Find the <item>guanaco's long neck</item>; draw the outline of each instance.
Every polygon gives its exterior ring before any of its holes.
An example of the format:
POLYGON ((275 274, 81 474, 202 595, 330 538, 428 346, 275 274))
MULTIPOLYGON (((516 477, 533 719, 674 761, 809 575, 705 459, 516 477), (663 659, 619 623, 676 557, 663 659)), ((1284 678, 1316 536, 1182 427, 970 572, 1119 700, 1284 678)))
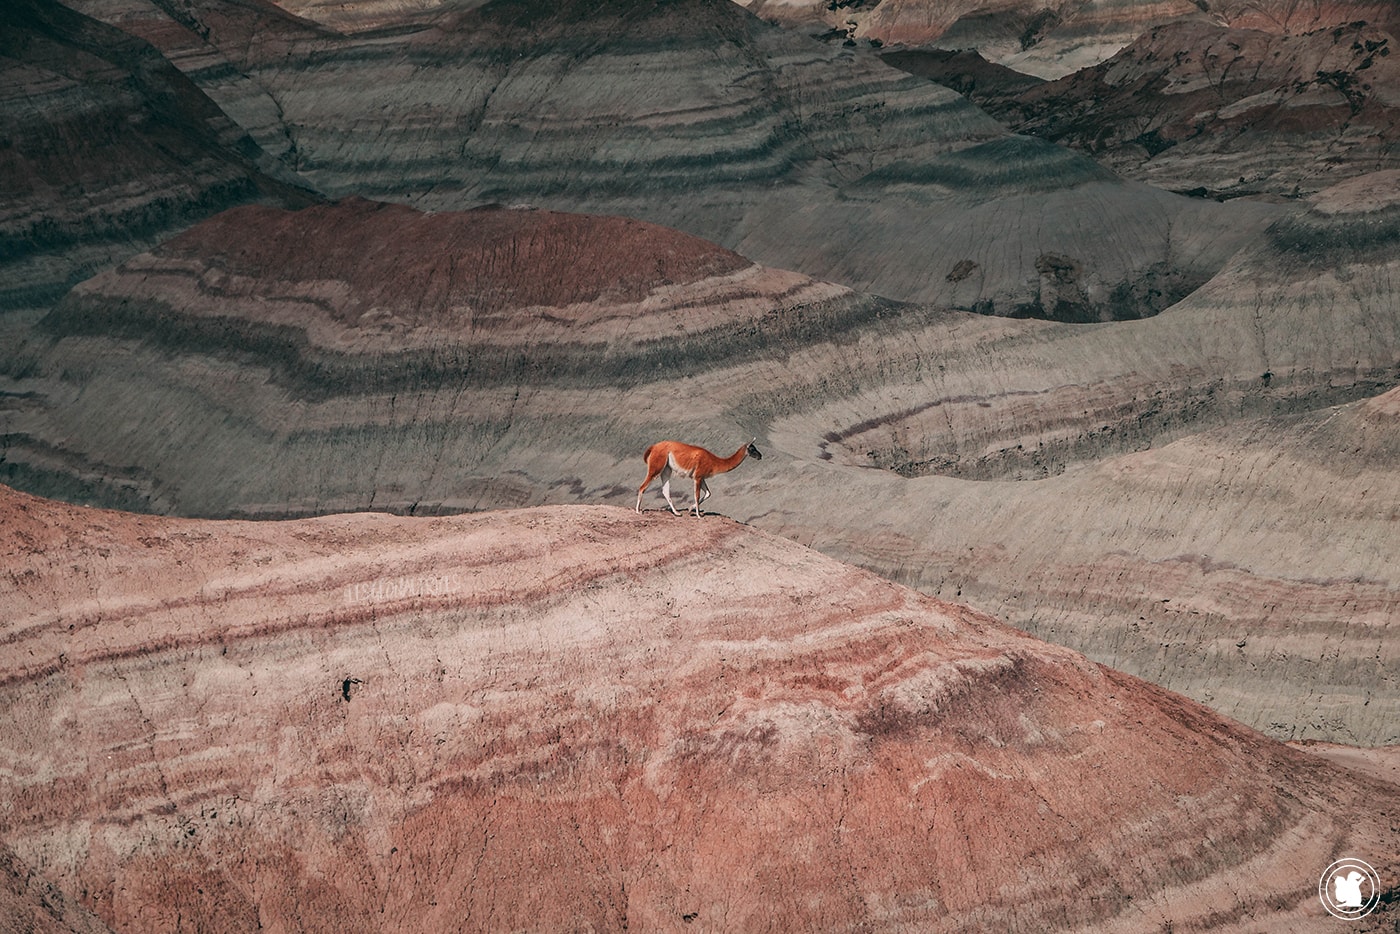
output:
POLYGON ((746 457, 748 445, 744 445, 731 456, 720 460, 716 472, 721 473, 730 471, 737 467, 746 457))

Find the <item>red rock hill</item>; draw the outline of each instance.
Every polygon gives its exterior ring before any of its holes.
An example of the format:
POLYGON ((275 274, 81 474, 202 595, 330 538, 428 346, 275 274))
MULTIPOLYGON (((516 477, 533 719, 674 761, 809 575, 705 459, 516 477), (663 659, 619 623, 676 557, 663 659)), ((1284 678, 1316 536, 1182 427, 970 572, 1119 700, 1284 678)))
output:
POLYGON ((3 560, 0 749, 0 834, 12 883, 1 902, 13 924, 60 911, 116 929, 479 930, 896 929, 943 931, 1097 929, 1332 930, 1315 897, 1317 875, 1338 854, 1366 854, 1394 879, 1400 789, 1268 740, 1193 703, 1001 625, 729 521, 686 522, 605 507, 546 508, 426 521, 366 514, 277 523, 174 520, 68 507, 0 488, 3 560))

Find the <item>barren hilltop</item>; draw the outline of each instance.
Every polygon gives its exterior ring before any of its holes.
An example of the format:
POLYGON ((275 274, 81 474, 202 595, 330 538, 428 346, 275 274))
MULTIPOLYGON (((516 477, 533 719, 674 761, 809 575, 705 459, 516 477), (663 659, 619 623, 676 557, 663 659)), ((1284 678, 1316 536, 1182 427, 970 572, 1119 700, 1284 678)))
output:
POLYGON ((1315 894, 1317 873, 1338 851, 1387 854, 1400 813, 1400 789, 1269 740, 1187 700, 1029 637, 982 614, 930 598, 787 541, 719 518, 692 523, 608 507, 551 507, 428 520, 365 514, 272 523, 176 520, 70 507, 0 488, 6 573, 0 694, 16 728, 0 735, 8 769, 1 778, 12 917, 79 929, 158 930, 194 923, 233 929, 362 930, 519 929, 828 929, 869 926, 940 931, 1094 929, 1331 930, 1315 894))

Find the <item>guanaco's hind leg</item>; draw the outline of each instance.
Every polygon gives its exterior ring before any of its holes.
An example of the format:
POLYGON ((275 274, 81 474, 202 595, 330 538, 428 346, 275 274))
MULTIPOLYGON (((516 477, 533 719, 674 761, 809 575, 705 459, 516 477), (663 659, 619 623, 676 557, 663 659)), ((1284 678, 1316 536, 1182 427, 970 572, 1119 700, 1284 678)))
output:
POLYGON ((649 458, 647 462, 648 467, 648 471, 645 479, 639 488, 635 509, 637 513, 641 513, 641 504, 643 495, 646 490, 661 472, 663 465, 657 465, 649 458))
POLYGON ((673 514, 678 516, 682 515, 677 511, 671 496, 670 487, 672 471, 668 463, 662 470, 661 474, 662 480, 662 494, 673 514))
POLYGON ((674 515, 681 515, 676 509, 670 495, 670 483, 672 472, 668 459, 662 459, 659 464, 649 461, 647 477, 639 489, 636 505, 636 512, 640 513, 643 494, 653 481, 659 477, 662 482, 662 494, 674 515))

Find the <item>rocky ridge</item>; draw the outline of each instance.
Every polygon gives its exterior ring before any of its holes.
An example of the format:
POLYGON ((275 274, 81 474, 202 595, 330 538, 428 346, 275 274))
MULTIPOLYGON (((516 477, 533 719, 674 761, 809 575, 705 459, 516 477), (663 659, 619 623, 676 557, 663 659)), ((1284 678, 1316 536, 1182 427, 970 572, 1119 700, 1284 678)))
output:
POLYGON ((1036 76, 1056 77, 1102 61, 1133 40, 1148 25, 1203 13, 1199 5, 1189 0, 1115 0, 1111 2, 1076 0, 1002 0, 993 4, 980 0, 877 0, 873 2, 792 2, 788 0, 739 0, 743 5, 762 17, 792 28, 828 28, 823 37, 873 41, 881 45, 907 48, 980 49, 986 58, 1036 76))
POLYGON ((1394 853, 1400 789, 1268 740, 1191 702, 1029 638, 971 610, 939 602, 772 536, 721 519, 691 524, 604 507, 560 507, 431 520, 357 514, 275 524, 177 520, 74 508, 0 489, 8 586, 0 598, 7 645, 0 686, 16 730, 6 731, 0 834, 13 859, 50 879, 56 904, 118 930, 194 925, 434 930, 444 925, 682 929, 687 925, 816 927, 916 925, 930 931, 1185 928, 1255 931, 1261 922, 1309 932, 1333 925, 1315 899, 1316 875, 1338 852, 1394 853))
POLYGON ((1394 7, 1293 5, 1283 8, 1256 6, 1212 8, 1210 13, 1148 23, 1111 58, 1049 82, 1038 81, 998 63, 991 47, 972 50, 903 49, 883 53, 887 63, 955 88, 1014 129, 1085 152, 1116 173, 1168 190, 1214 198, 1297 199, 1343 180, 1391 168, 1396 136, 1396 104, 1400 99, 1400 67, 1390 57, 1400 23, 1394 7))
POLYGON ((1347 178, 1390 167, 1400 114, 1400 60, 1390 56, 1396 35, 1363 22, 1305 33, 1276 35, 1261 31, 1191 23, 1155 29, 1109 62, 1052 84, 1028 90, 1001 114, 1020 130, 1085 150, 1119 173, 1171 190, 1190 190, 1218 197, 1309 194, 1347 178))
POLYGON ((987 60, 1043 79, 1058 79, 1104 62, 1157 26, 1187 22, 1267 32, 1276 35, 1303 33, 1365 21, 1389 29, 1399 20, 1395 6, 1382 0, 1215 0, 1024 0, 874 0, 840 0, 739 0, 743 5, 766 19, 851 44, 861 40, 877 45, 905 49, 976 50, 987 60))

